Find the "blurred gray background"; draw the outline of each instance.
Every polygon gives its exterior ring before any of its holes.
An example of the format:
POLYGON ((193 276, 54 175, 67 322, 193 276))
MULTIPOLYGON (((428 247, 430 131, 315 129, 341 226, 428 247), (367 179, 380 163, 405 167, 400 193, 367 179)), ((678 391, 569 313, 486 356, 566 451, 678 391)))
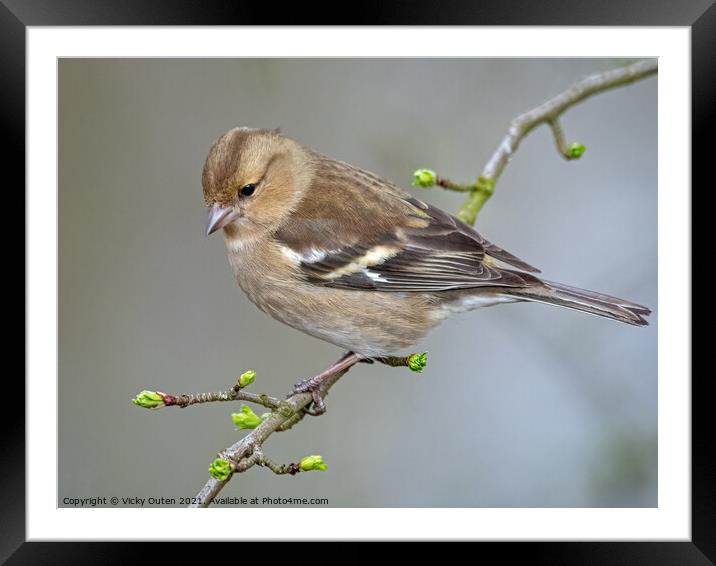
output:
MULTIPOLYGON (((142 388, 178 393, 227 389, 248 368, 259 372, 252 390, 283 396, 297 380, 317 373, 340 355, 338 348, 279 324, 256 309, 234 283, 221 236, 204 238, 206 214, 199 183, 203 161, 213 140, 233 126, 275 127, 315 149, 363 167, 409 188, 415 168, 428 167, 459 182, 473 180, 496 147, 512 118, 588 75, 627 63, 617 59, 191 59, 59 60, 59 506, 66 497, 188 497, 196 494, 216 453, 246 433, 235 431, 229 416, 240 404, 217 404, 148 412, 129 403, 142 388)), ((627 298, 654 308, 649 328, 637 328, 567 310, 535 304, 502 305, 456 316, 431 333, 421 347, 430 353, 425 373, 361 364, 342 379, 327 399, 328 413, 269 439, 264 452, 284 464, 309 454, 323 454, 329 471, 279 477, 257 467, 233 479, 221 495, 243 497, 325 497, 335 507, 562 507, 657 506, 657 80, 653 78, 590 99, 569 111, 562 120, 569 141, 582 141, 589 148, 580 161, 566 162, 557 155, 549 129, 542 127, 527 138, 507 168, 476 226, 486 237, 542 269, 546 278, 627 298)), ((453 213, 460 207, 462 194, 412 188, 421 197, 453 213)))

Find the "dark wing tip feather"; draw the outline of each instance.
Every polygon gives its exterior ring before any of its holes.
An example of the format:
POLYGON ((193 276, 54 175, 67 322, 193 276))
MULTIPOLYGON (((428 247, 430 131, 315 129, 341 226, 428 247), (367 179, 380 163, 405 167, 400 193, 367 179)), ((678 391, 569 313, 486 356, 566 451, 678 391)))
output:
POLYGON ((450 216, 458 230, 463 234, 471 238, 481 245, 485 253, 493 258, 525 271, 533 273, 541 273, 541 270, 522 260, 516 256, 491 242, 485 238, 472 227, 456 217, 450 216))
POLYGON ((651 309, 645 306, 613 296, 574 287, 559 283, 545 281, 546 289, 555 303, 567 301, 569 304, 562 305, 615 319, 636 326, 648 326, 649 322, 644 318, 651 313, 651 309))
POLYGON ((640 327, 649 326, 649 321, 644 318, 638 314, 635 314, 635 317, 634 322, 629 322, 629 323, 640 327))

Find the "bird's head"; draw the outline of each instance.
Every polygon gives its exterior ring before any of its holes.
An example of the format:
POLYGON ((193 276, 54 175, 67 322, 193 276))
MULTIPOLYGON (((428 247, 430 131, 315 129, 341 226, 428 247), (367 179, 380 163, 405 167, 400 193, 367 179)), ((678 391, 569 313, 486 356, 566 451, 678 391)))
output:
POLYGON ((246 241, 255 239, 268 232, 275 230, 301 199, 310 182, 313 172, 311 161, 307 151, 299 144, 273 130, 247 128, 233 128, 217 140, 211 148, 205 162, 202 178, 204 200, 209 209, 207 236, 223 227, 226 237, 246 241))

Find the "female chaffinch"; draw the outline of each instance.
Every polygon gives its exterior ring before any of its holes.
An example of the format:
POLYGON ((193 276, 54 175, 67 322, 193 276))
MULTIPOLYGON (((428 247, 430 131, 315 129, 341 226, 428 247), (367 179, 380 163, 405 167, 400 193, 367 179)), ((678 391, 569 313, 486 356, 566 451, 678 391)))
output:
MULTIPOLYGON (((324 377, 363 359, 381 357, 415 344, 432 328, 454 313, 505 302, 534 301, 561 306, 644 327, 651 309, 622 299, 540 279, 533 274, 540 271, 492 243, 463 222, 372 173, 318 153, 272 130, 235 128, 220 137, 210 149, 202 174, 203 193, 209 212, 207 235, 222 228, 231 266, 240 287, 258 308, 287 325, 349 350, 349 354, 325 372, 297 386, 297 391, 317 391, 324 377)), ((322 401, 314 394, 315 408, 322 409, 322 401)))

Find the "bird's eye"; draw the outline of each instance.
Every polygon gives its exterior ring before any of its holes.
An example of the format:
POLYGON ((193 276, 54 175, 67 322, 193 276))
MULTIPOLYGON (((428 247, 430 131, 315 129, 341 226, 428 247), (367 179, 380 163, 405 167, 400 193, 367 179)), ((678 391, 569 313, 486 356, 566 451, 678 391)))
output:
POLYGON ((247 184, 243 186, 240 190, 240 195, 243 196, 251 196, 254 192, 256 188, 256 184, 250 183, 252 184, 247 184))

